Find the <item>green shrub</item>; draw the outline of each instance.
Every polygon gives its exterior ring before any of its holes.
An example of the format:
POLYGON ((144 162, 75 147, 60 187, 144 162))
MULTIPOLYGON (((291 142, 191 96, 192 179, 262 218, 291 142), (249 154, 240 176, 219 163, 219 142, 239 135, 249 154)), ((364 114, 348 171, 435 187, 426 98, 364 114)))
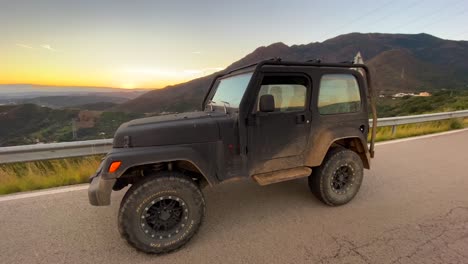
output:
POLYGON ((450 128, 451 130, 458 129, 464 128, 463 127, 462 121, 461 123, 460 120, 456 119, 452 119, 454 120, 451 120, 450 124, 450 128))

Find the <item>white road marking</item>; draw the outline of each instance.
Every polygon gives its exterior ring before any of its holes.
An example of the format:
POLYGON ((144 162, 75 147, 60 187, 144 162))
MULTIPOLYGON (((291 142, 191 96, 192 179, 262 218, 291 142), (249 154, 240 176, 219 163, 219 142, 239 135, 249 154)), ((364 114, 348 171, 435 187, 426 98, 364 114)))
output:
MULTIPOLYGON (((70 186, 64 187, 60 187, 52 189, 37 191, 25 192, 17 194, 5 195, 0 195, 0 202, 10 201, 15 200, 30 198, 49 195, 62 193, 85 190, 89 188, 89 184, 81 184, 79 185, 70 186)), ((376 146, 406 142, 416 140, 424 139, 441 136, 459 133, 468 131, 468 127, 464 129, 454 130, 450 131, 432 134, 422 136, 393 140, 382 142, 376 143, 376 146)))
POLYGON ((62 187, 51 189, 39 191, 26 192, 17 194, 15 194, 0 196, 0 202, 10 201, 15 200, 37 197, 42 196, 54 194, 64 193, 68 192, 84 190, 88 189, 89 185, 90 184, 79 184, 81 185, 76 185, 72 186, 62 187))

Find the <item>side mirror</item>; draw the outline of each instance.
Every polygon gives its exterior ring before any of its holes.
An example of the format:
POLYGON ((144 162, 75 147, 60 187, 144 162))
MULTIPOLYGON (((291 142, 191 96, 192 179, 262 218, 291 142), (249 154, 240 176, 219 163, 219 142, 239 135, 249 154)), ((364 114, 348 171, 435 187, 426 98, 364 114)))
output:
POLYGON ((265 94, 260 97, 259 106, 260 113, 261 112, 274 112, 275 110, 275 103, 274 96, 270 94, 265 94))

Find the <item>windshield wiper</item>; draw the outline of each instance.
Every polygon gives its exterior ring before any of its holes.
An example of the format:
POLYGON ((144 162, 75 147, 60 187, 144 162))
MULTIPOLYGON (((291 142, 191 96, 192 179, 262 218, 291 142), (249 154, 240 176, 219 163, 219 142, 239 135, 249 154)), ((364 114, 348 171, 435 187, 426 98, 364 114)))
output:
POLYGON ((207 105, 210 106, 210 111, 213 111, 213 104, 214 104, 217 102, 210 100, 209 99, 207 105))
POLYGON ((225 113, 227 114, 228 113, 227 110, 227 106, 230 107, 230 103, 225 101, 221 101, 223 104, 225 113))

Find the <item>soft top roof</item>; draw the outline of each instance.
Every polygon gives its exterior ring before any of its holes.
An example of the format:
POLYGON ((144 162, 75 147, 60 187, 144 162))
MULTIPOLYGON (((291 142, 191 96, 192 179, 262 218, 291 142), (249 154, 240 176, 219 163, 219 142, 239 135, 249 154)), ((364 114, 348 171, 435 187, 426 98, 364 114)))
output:
POLYGON ((261 68, 261 67, 266 65, 289 66, 303 66, 320 67, 343 68, 363 68, 368 76, 368 69, 366 65, 362 64, 354 64, 353 62, 331 63, 324 63, 319 60, 315 60, 302 62, 292 61, 284 61, 279 58, 272 58, 274 59, 265 60, 261 61, 251 64, 232 69, 217 76, 216 75, 216 79, 224 76, 229 75, 238 71, 248 71, 249 69, 254 70, 261 68))

